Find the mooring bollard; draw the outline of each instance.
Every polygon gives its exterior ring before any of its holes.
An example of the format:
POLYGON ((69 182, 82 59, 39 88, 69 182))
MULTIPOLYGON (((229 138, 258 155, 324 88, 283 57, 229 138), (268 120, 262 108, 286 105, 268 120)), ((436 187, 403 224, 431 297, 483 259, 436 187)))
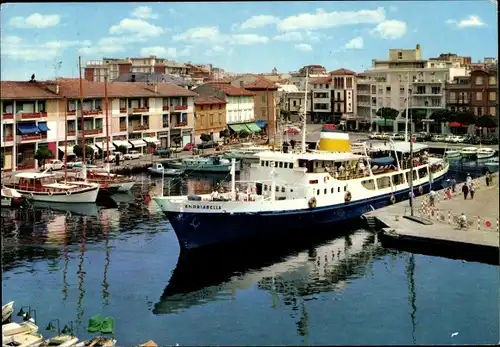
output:
POLYGON ((479 215, 477 218, 477 230, 480 230, 481 226, 481 221, 479 215))
POLYGON ((499 218, 497 218, 496 221, 496 229, 498 233, 500 231, 499 228, 499 218))
POLYGON ((452 224, 451 221, 451 212, 452 211, 448 210, 448 224, 452 225, 450 224, 452 224))

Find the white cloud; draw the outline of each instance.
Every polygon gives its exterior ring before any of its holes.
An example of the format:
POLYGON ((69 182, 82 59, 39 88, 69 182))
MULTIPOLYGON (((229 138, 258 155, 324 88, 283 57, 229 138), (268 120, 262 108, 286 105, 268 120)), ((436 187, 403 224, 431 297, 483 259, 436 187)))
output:
POLYGON ((223 53, 225 50, 224 46, 216 45, 209 50, 204 54, 207 56, 212 56, 223 53))
POLYGON ((290 31, 292 32, 287 32, 280 35, 273 37, 273 40, 280 41, 301 41, 305 38, 303 36, 300 32, 296 32, 290 31))
POLYGON ((478 16, 472 15, 468 17, 468 18, 460 20, 461 21, 457 22, 457 27, 461 28, 474 27, 480 27, 485 25, 485 23, 481 21, 481 20, 478 16))
POLYGON ((157 36, 163 33, 165 30, 162 28, 149 23, 141 19, 133 19, 128 18, 121 20, 119 24, 111 26, 109 30, 110 34, 134 34, 146 37, 150 37, 157 36))
POLYGON ((364 45, 363 38, 361 37, 357 37, 352 39, 343 47, 346 49, 362 49, 364 45))
POLYGON ((232 43, 239 45, 265 44, 269 41, 268 37, 258 35, 254 34, 240 34, 238 35, 233 35, 231 39, 232 39, 232 43))
POLYGON ((132 35, 130 36, 117 36, 105 37, 100 39, 95 43, 79 49, 79 53, 86 55, 92 55, 107 54, 123 52, 127 49, 127 45, 143 42, 147 40, 147 38, 136 35, 132 35))
POLYGON ((179 51, 177 48, 171 47, 168 48, 159 46, 154 46, 152 47, 146 47, 141 49, 140 52, 141 56, 149 56, 154 55, 158 57, 162 57, 175 58, 189 55, 190 51, 190 47, 187 47, 179 51))
POLYGON ((380 7, 375 10, 362 10, 354 12, 350 11, 341 12, 337 11, 329 12, 319 9, 314 14, 306 13, 300 14, 296 16, 291 16, 284 19, 278 23, 278 29, 282 31, 294 31, 302 29, 304 30, 325 29, 343 25, 362 24, 373 24, 382 22, 385 18, 385 13, 384 8, 380 7))
POLYGON ((87 40, 83 41, 67 41, 63 40, 55 41, 51 41, 39 43, 35 42, 27 42, 16 36, 1 36, 1 47, 0 52, 3 57, 9 58, 14 60, 29 61, 34 61, 51 60, 62 55, 64 49, 71 47, 80 47, 91 44, 91 42, 87 40))
POLYGON ((260 28, 269 25, 278 23, 280 19, 278 17, 269 15, 256 15, 258 16, 253 16, 239 25, 239 30, 260 28))
POLYGON ((151 8, 147 6, 139 6, 132 11, 131 14, 134 17, 142 19, 156 19, 159 17, 158 15, 153 13, 151 8))
POLYGON ((384 39, 397 39, 402 37, 406 34, 407 30, 407 23, 397 20, 385 20, 378 24, 371 32, 373 35, 378 36, 384 39))
POLYGON ((390 5, 389 7, 389 11, 392 12, 396 12, 398 11, 398 7, 394 5, 390 5))
POLYGON ((37 28, 39 29, 51 27, 58 25, 60 22, 60 16, 55 14, 44 15, 39 13, 34 13, 27 17, 21 17, 19 16, 11 18, 9 22, 10 26, 18 28, 37 28))
POLYGON ((299 43, 301 44, 296 44, 295 47, 298 50, 306 52, 308 51, 312 51, 312 46, 309 44, 303 43, 299 43))

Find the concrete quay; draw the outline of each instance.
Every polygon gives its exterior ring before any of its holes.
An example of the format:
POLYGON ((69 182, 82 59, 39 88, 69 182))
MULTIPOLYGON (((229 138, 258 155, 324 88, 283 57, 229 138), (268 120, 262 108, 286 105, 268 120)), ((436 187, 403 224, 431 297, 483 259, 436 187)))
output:
POLYGON ((456 193, 449 198, 444 189, 437 192, 435 206, 430 206, 429 195, 415 197, 414 214, 421 222, 411 220, 407 218, 410 214, 409 201, 400 202, 382 209, 370 212, 364 215, 368 225, 380 232, 380 240, 383 246, 417 253, 486 263, 496 265, 500 264, 499 233, 499 188, 498 175, 494 175, 493 184, 487 188, 484 177, 473 180, 476 187, 476 193, 473 200, 469 197, 465 201, 461 192, 462 183, 457 185, 456 193), (458 229, 458 218, 462 213, 466 214, 468 227, 464 229, 458 229))

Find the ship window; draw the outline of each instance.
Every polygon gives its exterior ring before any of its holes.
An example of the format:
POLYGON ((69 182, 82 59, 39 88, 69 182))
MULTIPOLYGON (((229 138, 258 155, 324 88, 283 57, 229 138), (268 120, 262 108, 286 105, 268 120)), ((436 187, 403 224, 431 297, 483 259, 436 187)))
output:
POLYGON ((280 187, 276 186, 275 191, 278 192, 279 192, 279 188, 280 187))
POLYGON ((318 188, 317 192, 317 195, 320 195, 320 190, 318 188))
POLYGON ((287 168, 288 163, 286 162, 284 162, 283 165, 284 168, 287 168))
POLYGON ((309 184, 317 184, 318 182, 318 180, 311 180, 310 179, 309 184))
MULTIPOLYGON (((416 170, 413 170, 413 180, 417 180, 417 174, 416 170)), ((407 182, 410 182, 410 179, 409 172, 407 172, 406 175, 407 182)))
POLYGON ((331 192, 333 195, 334 192, 334 188, 331 188, 331 192))
POLYGON ((264 166, 264 161, 261 161, 261 166, 264 166))
POLYGON ((293 163, 289 163, 289 168, 292 169, 293 169, 294 165, 293 163))
POLYGON ((403 174, 397 174, 392 176, 392 180, 394 185, 399 185, 404 183, 403 176, 403 174))
POLYGON ((279 168, 283 168, 283 162, 279 162, 278 164, 279 168))
POLYGON ((418 170, 419 178, 423 178, 427 176, 428 172, 427 174, 427 167, 423 167, 425 168, 422 168, 418 170))
POLYGON ((285 189, 283 186, 281 189, 282 194, 283 193, 285 193, 285 189))
POLYGON ((344 192, 347 191, 347 186, 344 186, 344 192))
POLYGON ((293 189, 290 189, 290 192, 293 192, 293 189))
POLYGON ((379 188, 380 189, 387 188, 391 186, 390 181, 390 177, 388 176, 384 176, 386 177, 381 177, 377 178, 377 184, 379 188))
POLYGON ((361 183, 365 189, 374 190, 375 188, 375 184, 373 179, 369 179, 369 180, 362 181, 361 183))
POLYGON ((327 193, 327 189, 324 189, 324 193, 326 196, 327 193))
POLYGON ((264 185, 264 191, 267 191, 268 187, 267 185, 264 185))

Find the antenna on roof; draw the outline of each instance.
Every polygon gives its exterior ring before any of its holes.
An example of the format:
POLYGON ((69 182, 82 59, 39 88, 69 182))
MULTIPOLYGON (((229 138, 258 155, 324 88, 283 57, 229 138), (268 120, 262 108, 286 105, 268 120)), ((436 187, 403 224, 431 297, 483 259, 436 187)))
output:
POLYGON ((62 61, 55 61, 53 65, 54 71, 54 80, 57 80, 58 76, 58 73, 61 68, 62 64, 62 61))

